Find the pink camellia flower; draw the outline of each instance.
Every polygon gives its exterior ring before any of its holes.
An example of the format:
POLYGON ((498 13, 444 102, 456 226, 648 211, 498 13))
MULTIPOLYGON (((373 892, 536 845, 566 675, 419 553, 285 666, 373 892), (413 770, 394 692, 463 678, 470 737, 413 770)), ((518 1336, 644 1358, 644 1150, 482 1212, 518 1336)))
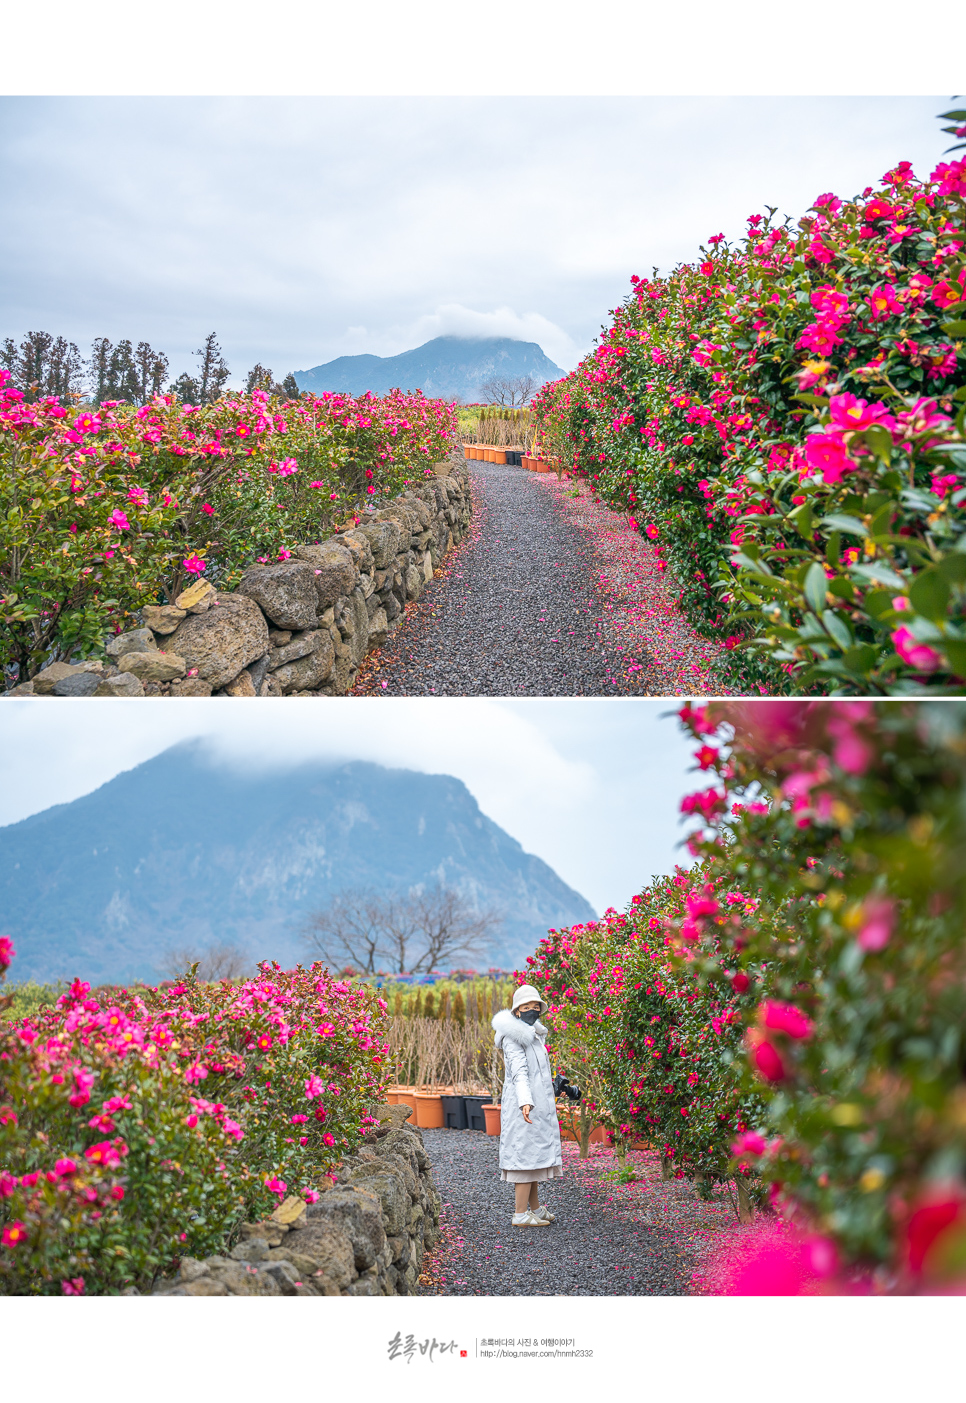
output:
POLYGON ((899 305, 894 291, 890 284, 885 284, 873 292, 869 298, 870 312, 873 319, 878 319, 882 317, 892 315, 899 305))
POLYGON ((61 1281, 62 1293, 66 1296, 82 1296, 85 1292, 85 1279, 80 1276, 70 1279, 65 1279, 61 1281))
POLYGON ((210 516, 214 514, 214 509, 209 503, 204 503, 201 508, 204 513, 210 516))
POLYGON ((891 640, 902 660, 919 671, 932 672, 939 668, 942 660, 938 653, 926 644, 916 639, 909 629, 902 627, 891 633, 891 640))
POLYGON ((131 525, 127 517, 123 511, 119 509, 115 509, 112 513, 109 519, 109 523, 120 530, 125 531, 131 529, 131 525))
POLYGON ((15 956, 16 952, 10 937, 6 935, 0 937, 0 969, 7 969, 15 956))
POLYGON ((832 421, 838 429, 862 431, 888 416, 884 407, 880 405, 872 405, 850 393, 830 397, 830 410, 832 421))
POLYGON ((810 301, 812 306, 820 316, 827 320, 847 318, 850 312, 847 294, 838 291, 830 284, 824 284, 815 290, 811 295, 810 301))
POLYGON ((20 1244, 27 1236, 27 1230, 25 1225, 22 1221, 14 1220, 4 1226, 2 1237, 2 1245, 6 1247, 14 1247, 20 1244))
POLYGON ((192 1129, 197 1126, 199 1118, 197 1114, 192 1113, 185 1117, 185 1123, 187 1127, 192 1129))
POLYGON ((123 1201, 125 1194, 125 1190, 123 1186, 119 1185, 113 1185, 110 1191, 110 1196, 118 1201, 123 1201))
POLYGON ((830 321, 816 322, 805 329, 796 344, 798 348, 813 352, 820 356, 826 356, 837 346, 841 344, 843 339, 838 333, 840 324, 830 321))
POLYGON ((291 558, 292 552, 285 548, 281 548, 278 553, 278 557, 279 561, 285 561, 291 558))
POLYGON ((208 1068, 204 1064, 194 1063, 187 1068, 184 1073, 184 1080, 190 1084, 198 1083, 208 1077, 208 1068))
POLYGON ((306 1099, 311 1100, 315 1097, 321 1095, 325 1089, 325 1084, 319 1076, 314 1074, 304 1082, 306 1099))
POLYGON ((106 1168, 113 1167, 120 1163, 122 1156, 127 1154, 127 1148, 122 1141, 116 1139, 112 1142, 104 1140, 89 1147, 85 1152, 85 1158, 90 1162, 106 1168))
POLYGON ((11 1197, 17 1185, 16 1177, 5 1171, 0 1174, 0 1197, 11 1197))
POLYGON ((309 487, 315 489, 320 489, 324 487, 325 483, 319 480, 310 482, 309 487))
POLYGON ((653 524, 647 524, 644 529, 644 533, 648 538, 653 540, 658 538, 659 534, 659 530, 657 526, 653 524))
POLYGON ((297 1114, 291 1116, 290 1120, 293 1125, 296 1125, 304 1123, 309 1119, 305 1114, 297 1114))
POLYGON ((781 1057, 774 1045, 767 1041, 762 1041, 754 1048, 753 1057, 754 1064, 757 1070, 767 1081, 776 1082, 786 1079, 786 1070, 781 1057))
POLYGON ((75 1091, 68 1099, 71 1106, 78 1109, 90 1101, 90 1090, 95 1080, 94 1074, 86 1069, 79 1069, 74 1073, 75 1091))
POLYGON ((240 1125, 236 1122, 228 1117, 224 1117, 221 1121, 221 1129, 224 1134, 239 1141, 244 1137, 244 1133, 240 1125))
POLYGON ((726 795, 713 789, 708 790, 686 796, 681 800, 680 809, 683 814, 699 813, 708 822, 726 807, 726 795))
POLYGON ((750 978, 742 971, 738 971, 734 976, 732 980, 732 986, 738 994, 745 993, 750 986, 750 978))
POLYGON ((320 1195, 317 1190, 309 1188, 303 1190, 302 1195, 303 1199, 309 1204, 313 1204, 318 1201, 320 1195))
POLYGON ((834 484, 840 481, 844 473, 856 470, 857 465, 849 456, 843 440, 833 434, 814 433, 807 436, 805 457, 807 465, 812 472, 821 472, 824 484, 834 484))
POLYGON ((720 908, 719 904, 712 894, 713 889, 708 883, 703 890, 689 893, 686 898, 686 908, 688 916, 692 919, 716 915, 720 908))
POLYGON ((325 1145, 330 1148, 334 1147, 335 1143, 335 1138, 332 1132, 325 1132, 322 1137, 322 1140, 325 1145))
POLYGON ((190 574, 199 575, 206 569, 206 562, 195 553, 183 560, 182 565, 185 571, 190 574))
POLYGON ((774 1001, 767 1001, 763 1006, 763 1025, 770 1030, 783 1032, 793 1039, 800 1040, 810 1038, 812 1031, 812 1024, 802 1011, 793 1005, 774 1001))
POLYGON ((295 474, 298 470, 298 464, 292 457, 286 457, 278 466, 278 475, 283 477, 295 474))
POLYGON ((89 413, 83 413, 76 416, 72 426, 75 431, 82 434, 92 433, 97 431, 101 425, 101 417, 98 415, 93 415, 89 413))
POLYGON ((287 1193, 287 1182, 277 1177, 265 1178, 265 1187, 270 1191, 282 1197, 287 1193))
POLYGON ((904 612, 912 608, 911 602, 907 596, 898 596, 892 599, 892 608, 898 612, 904 612))
POLYGON ((128 500, 140 506, 147 506, 149 500, 146 490, 138 487, 131 487, 128 492, 128 500))
POLYGON ((737 1157, 746 1154, 758 1156, 766 1154, 767 1142, 758 1132, 749 1131, 741 1134, 731 1146, 731 1153, 737 1157))
POLYGON ((875 952, 884 949, 891 937, 895 922, 895 903, 890 897, 872 896, 863 903, 861 915, 862 921, 857 939, 860 948, 866 951, 875 952))

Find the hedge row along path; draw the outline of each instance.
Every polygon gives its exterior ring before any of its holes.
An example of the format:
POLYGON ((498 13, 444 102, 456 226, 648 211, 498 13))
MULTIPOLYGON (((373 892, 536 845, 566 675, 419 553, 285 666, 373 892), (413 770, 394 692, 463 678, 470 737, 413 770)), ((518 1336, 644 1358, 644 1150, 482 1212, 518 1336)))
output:
POLYGON ((440 1241, 423 1263, 422 1295, 604 1295, 608 1296, 718 1294, 727 1286, 714 1263, 723 1247, 729 1260, 740 1259, 764 1233, 774 1232, 776 1220, 767 1217, 740 1227, 726 1193, 716 1192, 710 1202, 701 1201, 687 1179, 661 1181, 659 1156, 649 1151, 631 1151, 626 1158, 638 1177, 626 1185, 609 1176, 617 1169, 616 1155, 609 1147, 592 1145, 588 1159, 581 1162, 575 1143, 563 1143, 564 1177, 541 1187, 541 1199, 557 1217, 548 1228, 513 1228, 513 1189, 499 1179, 499 1139, 476 1131, 426 1130, 421 1131, 443 1202, 440 1241))
POLYGON ((727 694, 715 674, 714 661, 725 645, 699 638, 678 610, 674 583, 659 570, 654 548, 619 515, 597 502, 585 484, 472 459, 469 463, 474 517, 467 538, 447 557, 437 579, 410 609, 383 649, 366 661, 353 693, 357 695, 652 695, 727 694))

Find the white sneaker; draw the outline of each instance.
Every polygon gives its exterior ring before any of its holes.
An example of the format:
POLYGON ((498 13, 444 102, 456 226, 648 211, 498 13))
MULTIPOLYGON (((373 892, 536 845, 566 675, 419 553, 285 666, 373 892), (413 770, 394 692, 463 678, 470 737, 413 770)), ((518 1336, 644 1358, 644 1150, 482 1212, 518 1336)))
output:
POLYGON ((533 1216, 551 1225, 556 1220, 555 1216, 544 1203, 536 1210, 531 1210, 533 1216))
POLYGON ((523 1214, 514 1214, 512 1220, 512 1225, 522 1227, 537 1227, 550 1226, 549 1221, 537 1216, 528 1208, 523 1214))

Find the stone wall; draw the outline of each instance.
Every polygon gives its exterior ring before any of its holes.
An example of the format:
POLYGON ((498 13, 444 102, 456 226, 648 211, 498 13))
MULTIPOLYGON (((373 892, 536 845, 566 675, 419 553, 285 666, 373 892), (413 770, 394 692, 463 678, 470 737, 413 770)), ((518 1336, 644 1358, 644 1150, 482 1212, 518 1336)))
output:
POLYGON ((367 651, 381 647, 411 601, 417 599, 448 551, 467 534, 471 509, 468 473, 464 463, 453 459, 437 466, 436 474, 323 543, 298 547, 289 561, 249 568, 234 592, 220 592, 201 580, 179 595, 174 605, 143 607, 141 626, 116 636, 107 644, 108 662, 54 663, 5 695, 138 697, 159 695, 251 697, 342 695, 351 689, 367 651))
POLYGON ((313 1205, 289 1198, 266 1222, 242 1224, 239 1241, 226 1256, 214 1256, 204 1260, 182 1259, 177 1279, 160 1282, 154 1295, 314 1295, 371 1296, 415 1294, 425 1252, 438 1237, 440 1199, 419 1129, 402 1123, 403 1107, 378 1107, 381 1125, 365 1137, 357 1152, 343 1161, 332 1184, 313 1205))

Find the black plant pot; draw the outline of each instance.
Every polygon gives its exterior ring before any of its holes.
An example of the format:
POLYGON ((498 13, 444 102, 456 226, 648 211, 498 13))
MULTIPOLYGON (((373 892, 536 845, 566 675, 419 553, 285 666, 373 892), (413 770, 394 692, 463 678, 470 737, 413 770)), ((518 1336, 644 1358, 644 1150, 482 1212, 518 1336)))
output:
POLYGON ((442 1095, 442 1101, 445 1129, 463 1130, 467 1128, 467 1121, 465 1101, 462 1096, 452 1096, 442 1095))
POLYGON ((490 1104, 490 1096, 467 1096, 463 1098, 465 1109, 465 1115, 467 1128, 486 1132, 486 1125, 485 1116, 482 1108, 484 1104, 490 1104))

